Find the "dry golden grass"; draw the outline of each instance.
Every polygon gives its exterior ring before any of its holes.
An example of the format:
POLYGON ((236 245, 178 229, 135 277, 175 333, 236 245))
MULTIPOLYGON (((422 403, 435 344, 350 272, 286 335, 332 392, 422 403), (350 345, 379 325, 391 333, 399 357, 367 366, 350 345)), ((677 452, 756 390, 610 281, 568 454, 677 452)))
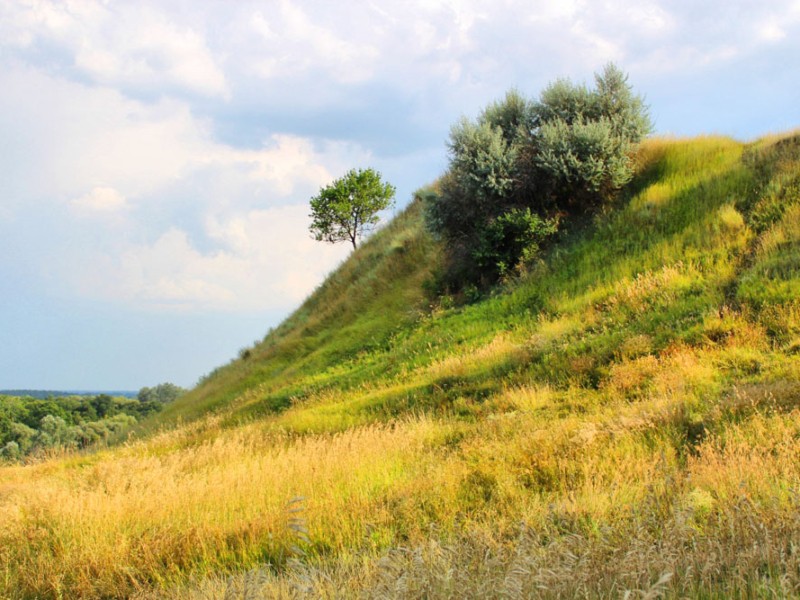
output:
MULTIPOLYGON (((572 485, 566 494, 543 493, 542 501, 529 507, 517 523, 505 529, 492 522, 466 521, 450 535, 440 535, 380 552, 364 552, 323 561, 295 560, 280 574, 261 568, 226 580, 212 577, 189 588, 173 589, 157 597, 205 599, 252 598, 573 598, 795 597, 800 590, 800 562, 794 549, 800 540, 800 455, 800 415, 797 410, 778 414, 757 413, 749 422, 725 427, 724 431, 700 444, 682 467, 660 449, 641 444, 642 434, 620 429, 580 440, 571 435, 581 429, 579 419, 569 418, 553 436, 535 435, 510 438, 509 424, 496 424, 488 447, 475 437, 464 449, 468 456, 498 453, 501 461, 527 455, 541 473, 548 466, 558 472, 557 486, 572 485), (625 495, 624 490, 637 489, 637 494, 625 495), (540 461, 548 456, 553 465, 540 461)), ((467 479, 500 496, 507 485, 499 478, 490 485, 472 472, 467 479)))
MULTIPOLYGON (((694 485, 707 490, 717 502, 745 497, 752 502, 759 502, 777 519, 787 511, 797 510, 800 475, 800 411, 795 409, 786 414, 777 413, 765 414, 760 411, 743 423, 729 426, 723 432, 705 441, 698 447, 696 455, 689 457, 688 472, 694 485)), ((800 391, 796 386, 794 392, 800 391)))
MULTIPOLYGON (((340 548, 364 536, 367 522, 380 523, 387 518, 375 501, 390 486, 396 486, 413 473, 432 425, 423 419, 382 426, 361 427, 341 434, 294 439, 262 431, 256 424, 230 431, 220 437, 176 449, 170 435, 163 435, 153 442, 137 444, 118 452, 60 464, 52 462, 26 467, 4 467, 0 472, 0 511, 2 515, 0 557, 7 570, 13 564, 15 578, 6 584, 6 595, 18 590, 36 590, 44 596, 56 596, 64 589, 77 596, 122 596, 134 589, 177 582, 188 573, 206 574, 238 564, 244 566, 266 561, 279 562, 294 542, 286 523, 286 502, 297 496, 304 496, 304 514, 312 544, 323 530, 325 547, 340 548)), ((185 439, 186 432, 177 432, 176 437, 185 439)))
MULTIPOLYGON (((142 442, 88 456, 67 456, 28 466, 0 468, 0 594, 10 597, 190 597, 340 597, 344 596, 391 597, 528 597, 538 589, 545 597, 614 595, 626 589, 648 591, 667 571, 676 575, 657 588, 679 596, 717 581, 712 569, 738 569, 741 565, 727 548, 704 560, 699 549, 728 539, 724 531, 754 523, 748 544, 781 527, 780 545, 792 536, 800 486, 800 419, 798 386, 787 382, 739 388, 704 414, 697 398, 717 375, 713 358, 732 342, 696 348, 673 346, 660 354, 622 360, 611 370, 607 387, 596 391, 579 388, 557 389, 538 385, 507 387, 485 402, 476 422, 422 417, 352 428, 337 434, 282 434, 270 421, 220 430, 221 417, 206 419, 142 442), (680 432, 699 420, 716 432, 690 441, 680 432), (291 509, 300 507, 301 526, 293 528, 291 509), (679 564, 702 571, 677 574, 679 564), (635 403, 622 391, 638 389, 635 403), (675 555, 659 556, 657 548, 666 548, 675 555), (231 580, 219 575, 239 571, 231 580)), ((481 354, 490 364, 503 344, 492 343, 481 354)), ((760 337, 747 334, 734 340, 741 346, 760 337)))
POLYGON ((681 288, 686 286, 692 281, 691 268, 686 267, 682 262, 671 265, 667 265, 656 272, 644 272, 631 279, 624 279, 617 284, 612 295, 604 301, 603 309, 608 311, 621 308, 636 312, 641 312, 652 308, 657 304, 667 304, 674 300, 681 288))

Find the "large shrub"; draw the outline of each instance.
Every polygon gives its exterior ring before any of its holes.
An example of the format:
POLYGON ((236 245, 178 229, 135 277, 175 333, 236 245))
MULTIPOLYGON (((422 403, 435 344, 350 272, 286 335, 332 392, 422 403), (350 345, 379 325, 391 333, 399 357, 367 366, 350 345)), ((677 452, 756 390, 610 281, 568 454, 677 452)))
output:
POLYGON ((497 262, 504 262, 498 256, 506 254, 501 250, 495 253, 487 248, 486 240, 497 233, 490 234, 487 230, 488 225, 511 209, 524 207, 525 203, 519 201, 521 175, 519 169, 521 164, 520 155, 531 130, 533 113, 531 103, 513 89, 503 99, 488 106, 475 121, 464 118, 451 128, 448 146, 450 157, 449 169, 440 180, 436 194, 428 194, 426 198, 426 219, 430 230, 446 242, 450 259, 447 274, 448 286, 458 287, 464 284, 494 279, 498 275, 497 262))
POLYGON ((539 198, 538 207, 570 212, 581 211, 590 208, 610 197, 613 192, 629 181, 632 171, 627 149, 613 132, 612 126, 608 119, 601 118, 596 120, 581 120, 571 123, 559 119, 543 124, 537 133, 535 163, 537 175, 539 198))
POLYGON ((625 74, 613 65, 608 65, 595 79, 594 90, 561 78, 544 89, 537 102, 528 100, 515 90, 508 92, 504 99, 487 106, 475 121, 463 119, 452 128, 448 145, 450 156, 449 169, 440 181, 438 194, 428 194, 426 216, 429 229, 447 243, 450 259, 451 284, 492 281, 520 263, 531 259, 545 239, 555 231, 555 218, 593 209, 613 195, 632 175, 631 150, 652 128, 642 97, 634 94, 625 74))

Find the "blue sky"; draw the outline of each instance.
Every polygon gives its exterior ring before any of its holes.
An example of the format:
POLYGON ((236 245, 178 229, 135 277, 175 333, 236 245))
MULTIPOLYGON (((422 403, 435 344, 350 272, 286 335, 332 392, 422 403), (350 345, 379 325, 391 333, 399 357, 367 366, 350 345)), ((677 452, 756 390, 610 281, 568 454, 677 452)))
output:
POLYGON ((375 167, 398 188, 398 206, 445 169, 447 131, 462 115, 473 116, 512 86, 532 97, 558 76, 591 83, 592 75, 611 60, 628 73, 632 84, 648 101, 658 135, 719 133, 745 140, 800 127, 800 1, 522 1, 393 0, 328 2, 273 0, 147 2, 0 0, 0 332, 0 388, 137 389, 167 380, 187 386, 258 339, 300 303, 348 253, 347 245, 332 246, 313 241, 308 234, 308 200, 324 185, 353 167, 375 167))

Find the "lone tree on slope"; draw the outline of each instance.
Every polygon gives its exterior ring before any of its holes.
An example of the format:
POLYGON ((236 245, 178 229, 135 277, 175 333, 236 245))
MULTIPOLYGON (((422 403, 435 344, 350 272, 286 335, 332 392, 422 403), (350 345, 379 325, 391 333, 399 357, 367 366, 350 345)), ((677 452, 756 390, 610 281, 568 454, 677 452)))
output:
POLYGON ((334 243, 346 241, 350 241, 355 249, 359 238, 365 233, 373 229, 379 221, 378 212, 392 206, 396 188, 390 184, 383 182, 379 173, 370 168, 350 170, 347 174, 321 189, 318 195, 310 200, 312 223, 309 229, 316 240, 334 243))

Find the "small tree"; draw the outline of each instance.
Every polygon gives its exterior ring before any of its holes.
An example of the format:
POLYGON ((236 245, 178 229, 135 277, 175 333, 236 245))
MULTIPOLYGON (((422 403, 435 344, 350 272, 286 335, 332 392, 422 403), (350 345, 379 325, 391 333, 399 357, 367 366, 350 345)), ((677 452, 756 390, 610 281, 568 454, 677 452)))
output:
POLYGON ((322 188, 319 194, 310 200, 312 223, 309 229, 316 240, 334 243, 348 241, 356 248, 358 239, 373 228, 379 221, 378 212, 392 206, 395 190, 393 186, 382 181, 379 173, 369 168, 349 171, 346 175, 336 180, 331 184, 322 188))

